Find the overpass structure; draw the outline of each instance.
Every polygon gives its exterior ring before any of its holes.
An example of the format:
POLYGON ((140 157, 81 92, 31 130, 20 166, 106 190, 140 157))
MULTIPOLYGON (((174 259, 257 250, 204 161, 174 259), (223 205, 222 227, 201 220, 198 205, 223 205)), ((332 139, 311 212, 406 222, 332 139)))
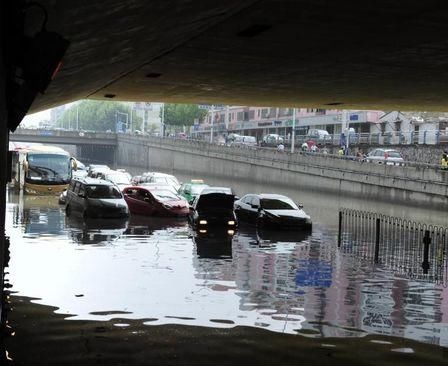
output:
POLYGON ((19 129, 14 132, 9 134, 9 141, 20 142, 39 143, 50 144, 67 145, 86 146, 90 145, 95 146, 106 146, 114 148, 117 144, 117 135, 114 133, 88 132, 70 131, 49 130, 34 129, 19 129))
POLYGON ((53 145, 69 145, 76 146, 76 157, 80 160, 87 163, 106 163, 115 166, 116 162, 117 140, 117 134, 113 133, 109 133, 76 131, 51 130, 33 129, 17 129, 14 133, 10 133, 9 140, 13 142, 38 143, 53 145))
MULTIPOLYGON (((0 3, 0 158, 0 236, 0 287, 3 282, 3 267, 6 262, 5 211, 6 204, 7 154, 9 131, 16 128, 23 115, 84 98, 111 100, 181 102, 217 104, 327 108, 362 109, 443 111, 448 109, 448 2, 439 0, 381 0, 360 2, 353 0, 296 0, 204 0, 200 1, 168 0, 162 2, 110 0, 60 2, 41 0, 36 8, 36 2, 6 0, 0 3), (68 45, 61 68, 60 62, 68 45)), ((216 159, 222 152, 209 149, 209 159, 216 159)), ((255 157, 244 157, 248 163, 255 157)), ((186 149, 172 145, 170 149, 186 149)))

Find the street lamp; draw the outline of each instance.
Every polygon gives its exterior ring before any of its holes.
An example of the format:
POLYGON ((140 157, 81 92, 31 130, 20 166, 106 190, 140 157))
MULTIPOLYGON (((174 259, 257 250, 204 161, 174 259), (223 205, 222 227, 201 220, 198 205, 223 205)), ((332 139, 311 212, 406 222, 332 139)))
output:
POLYGON ((296 117, 296 110, 297 109, 293 108, 293 116, 292 125, 291 142, 291 153, 294 153, 295 143, 295 135, 296 117))
POLYGON ((213 134, 214 118, 214 105, 211 105, 211 120, 210 137, 210 143, 213 143, 213 134))

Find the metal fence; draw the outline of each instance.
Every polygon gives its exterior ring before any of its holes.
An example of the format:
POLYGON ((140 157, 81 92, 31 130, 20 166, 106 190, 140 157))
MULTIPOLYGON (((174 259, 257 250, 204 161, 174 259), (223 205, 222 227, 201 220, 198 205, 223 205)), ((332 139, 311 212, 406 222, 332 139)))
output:
POLYGON ((448 247, 448 228, 425 224, 390 216, 369 212, 346 209, 340 209, 339 214, 339 225, 338 246, 343 252, 352 254, 363 260, 370 260, 392 270, 397 274, 409 278, 433 282, 447 287, 448 265, 447 251, 448 247))

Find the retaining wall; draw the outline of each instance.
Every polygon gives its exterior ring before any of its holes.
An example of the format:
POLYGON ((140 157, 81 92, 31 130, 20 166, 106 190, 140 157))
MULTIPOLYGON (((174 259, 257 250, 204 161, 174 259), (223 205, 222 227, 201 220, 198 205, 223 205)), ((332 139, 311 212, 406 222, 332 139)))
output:
POLYGON ((168 172, 185 172, 197 176, 205 175, 219 177, 229 177, 276 186, 299 187, 309 190, 326 192, 413 205, 425 205, 439 209, 448 207, 448 172, 442 171, 432 166, 420 165, 400 167, 357 162, 328 155, 278 153, 271 150, 249 149, 212 145, 202 142, 122 136, 119 140, 117 155, 118 166, 139 166, 143 171, 160 170, 168 172))

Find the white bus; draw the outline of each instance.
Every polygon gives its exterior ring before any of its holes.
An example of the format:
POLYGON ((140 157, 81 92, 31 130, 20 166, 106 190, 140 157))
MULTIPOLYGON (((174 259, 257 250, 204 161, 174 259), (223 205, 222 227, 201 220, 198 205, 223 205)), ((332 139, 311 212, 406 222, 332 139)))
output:
POLYGON ((43 194, 60 194, 63 190, 67 188, 72 176, 72 171, 76 169, 76 160, 70 156, 68 152, 58 147, 37 144, 33 145, 21 146, 17 144, 10 144, 11 161, 11 183, 17 188, 23 189, 23 193, 40 195, 43 194))

